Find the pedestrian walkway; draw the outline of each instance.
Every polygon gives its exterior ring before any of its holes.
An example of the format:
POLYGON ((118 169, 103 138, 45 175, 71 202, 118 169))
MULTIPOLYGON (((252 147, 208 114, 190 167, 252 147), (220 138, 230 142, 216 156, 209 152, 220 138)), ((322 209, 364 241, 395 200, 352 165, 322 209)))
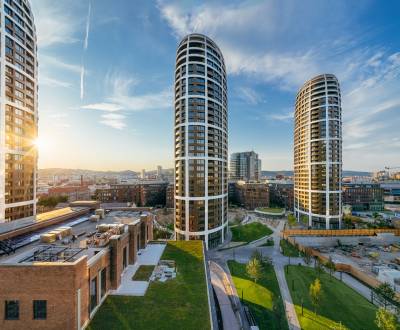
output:
POLYGON ((121 276, 121 284, 117 290, 111 291, 111 295, 138 296, 144 296, 147 290, 149 285, 149 281, 133 281, 132 278, 141 265, 157 265, 160 259, 165 248, 165 244, 148 244, 146 248, 139 251, 138 254, 138 258, 137 262, 133 265, 129 265, 123 272, 121 276))

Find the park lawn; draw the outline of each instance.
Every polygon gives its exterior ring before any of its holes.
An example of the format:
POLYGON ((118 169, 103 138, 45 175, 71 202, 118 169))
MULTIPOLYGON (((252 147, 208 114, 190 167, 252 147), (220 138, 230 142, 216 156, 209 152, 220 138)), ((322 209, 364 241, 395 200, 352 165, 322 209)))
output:
POLYGON ((266 207, 259 207, 261 208, 256 208, 257 211, 273 213, 279 214, 283 212, 285 210, 282 208, 276 208, 270 207, 272 208, 266 207))
POLYGON ((151 275, 155 267, 154 265, 140 265, 136 272, 135 273, 132 278, 132 280, 137 281, 149 281, 151 275))
POLYGON ((281 239, 280 242, 280 247, 282 248, 282 252, 284 256, 291 257, 299 257, 299 250, 294 246, 292 244, 285 240, 281 239))
POLYGON ((342 282, 324 272, 320 276, 322 291, 322 296, 320 305, 317 309, 317 316, 314 312, 314 308, 309 297, 309 290, 310 284, 314 281, 317 276, 315 269, 303 266, 285 266, 289 267, 288 274, 285 270, 288 285, 302 329, 307 330, 326 330, 331 329, 341 323, 349 329, 354 330, 373 330, 377 329, 375 322, 375 315, 377 308, 362 296, 342 282), (304 306, 304 316, 301 315, 301 298, 303 298, 304 306))
POLYGON ((258 246, 262 247, 273 246, 274 246, 274 240, 272 239, 268 239, 266 242, 258 246))
POLYGON ((210 329, 210 319, 206 280, 204 268, 203 241, 171 241, 168 242, 161 259, 175 260, 177 268, 177 277, 164 283, 158 282, 151 282, 145 296, 141 297, 127 296, 109 296, 97 312, 87 329, 102 329, 106 330, 113 329, 196 329, 210 329))
POLYGON ((284 330, 288 328, 285 312, 280 293, 279 287, 273 267, 273 266, 265 264, 264 265, 262 277, 256 283, 247 276, 246 269, 246 264, 241 264, 231 260, 228 263, 228 265, 238 294, 240 298, 243 292, 243 300, 250 309, 260 329, 284 330), (274 303, 278 305, 275 313, 273 307, 274 303))
POLYGON ((232 233, 232 241, 240 242, 244 242, 248 243, 256 240, 268 235, 272 234, 274 232, 268 227, 258 222, 254 222, 249 224, 244 225, 240 225, 230 228, 232 233))

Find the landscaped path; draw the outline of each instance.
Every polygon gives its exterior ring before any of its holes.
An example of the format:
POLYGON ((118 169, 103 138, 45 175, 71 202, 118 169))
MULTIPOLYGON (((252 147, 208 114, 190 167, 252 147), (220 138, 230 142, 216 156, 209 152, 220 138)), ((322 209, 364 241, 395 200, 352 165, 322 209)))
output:
MULTIPOLYGON (((221 251, 213 250, 208 252, 208 258, 215 261, 224 268, 228 274, 226 262, 228 260, 234 260, 243 263, 247 263, 250 259, 256 247, 264 256, 268 256, 271 258, 277 278, 285 308, 286 314, 288 320, 289 328, 295 330, 299 330, 300 326, 285 278, 284 270, 284 266, 288 264, 289 258, 282 255, 280 251, 280 247, 279 243, 280 239, 280 234, 284 226, 284 221, 279 221, 279 225, 275 228, 271 226, 273 232, 272 236, 274 240, 274 247, 260 247, 259 245, 268 239, 267 238, 250 243, 244 246, 221 251)), ((291 262, 295 264, 302 263, 302 258, 290 258, 291 262)))

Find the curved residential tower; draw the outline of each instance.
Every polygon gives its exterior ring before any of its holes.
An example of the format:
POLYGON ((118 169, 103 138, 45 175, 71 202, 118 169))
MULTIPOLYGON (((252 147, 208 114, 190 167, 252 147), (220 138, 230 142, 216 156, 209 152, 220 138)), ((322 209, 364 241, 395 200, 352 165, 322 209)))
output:
POLYGON ((224 60, 221 52, 217 45, 208 37, 198 34, 191 34, 183 38, 178 47, 176 58, 175 85, 175 227, 176 236, 178 240, 200 239, 205 240, 207 248, 212 248, 223 242, 226 235, 227 224, 227 151, 228 146, 227 137, 227 98, 226 75, 224 60))
POLYGON ((36 35, 31 8, 28 0, 7 0, 1 2, 1 55, 0 59, 1 65, 0 75, 1 79, 0 88, 0 203, 0 222, 10 221, 36 214, 36 185, 37 163, 37 151, 34 143, 37 136, 37 82, 36 35))
POLYGON ((340 227, 342 214, 341 199, 342 154, 341 96, 339 82, 333 74, 324 74, 315 77, 306 82, 297 94, 295 110, 294 153, 294 176, 295 214, 298 220, 307 223, 310 227, 332 229, 340 227))

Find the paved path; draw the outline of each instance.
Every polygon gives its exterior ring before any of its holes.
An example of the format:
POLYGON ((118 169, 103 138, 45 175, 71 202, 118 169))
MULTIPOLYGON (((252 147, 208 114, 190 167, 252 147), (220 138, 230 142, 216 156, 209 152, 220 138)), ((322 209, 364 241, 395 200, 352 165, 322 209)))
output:
POLYGON ((224 330, 240 330, 240 322, 236 316, 233 308, 234 304, 233 300, 234 296, 233 290, 231 284, 228 280, 226 275, 223 269, 219 265, 214 262, 210 261, 210 268, 211 282, 217 297, 222 317, 223 325, 224 330))
MULTIPOLYGON (((216 250, 209 252, 209 258, 215 261, 222 266, 226 266, 226 261, 230 260, 234 260, 241 263, 248 263, 256 248, 263 256, 267 256, 271 258, 277 278, 285 308, 286 315, 289 323, 289 328, 295 330, 299 330, 300 326, 294 307, 286 281, 284 270, 284 266, 288 264, 289 258, 282 255, 280 251, 280 247, 279 243, 280 239, 280 234, 284 226, 284 221, 280 221, 278 226, 275 228, 271 226, 269 227, 274 231, 271 235, 274 240, 274 247, 262 247, 260 246, 264 241, 259 241, 235 248, 220 251, 216 250)), ((292 264, 304 263, 301 258, 290 258, 292 264)))

